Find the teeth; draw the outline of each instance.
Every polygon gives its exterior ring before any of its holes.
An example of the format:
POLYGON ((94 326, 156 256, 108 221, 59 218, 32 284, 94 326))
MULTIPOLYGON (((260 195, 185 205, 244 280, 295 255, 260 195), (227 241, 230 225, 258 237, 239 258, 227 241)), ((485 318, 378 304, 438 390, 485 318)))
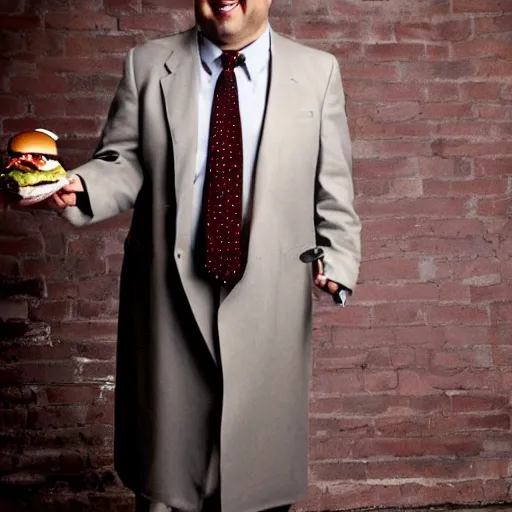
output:
POLYGON ((229 12, 233 10, 238 4, 240 2, 235 2, 235 3, 227 5, 222 6, 219 10, 223 12, 229 12))

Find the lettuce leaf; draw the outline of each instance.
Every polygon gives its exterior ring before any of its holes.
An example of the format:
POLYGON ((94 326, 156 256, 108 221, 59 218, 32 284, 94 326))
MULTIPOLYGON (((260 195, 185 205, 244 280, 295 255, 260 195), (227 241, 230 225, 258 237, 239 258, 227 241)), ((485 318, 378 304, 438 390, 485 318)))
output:
POLYGON ((62 178, 66 178, 67 174, 60 164, 58 167, 50 171, 22 172, 15 170, 3 175, 2 177, 11 178, 17 182, 20 187, 36 185, 42 182, 55 182, 62 178))

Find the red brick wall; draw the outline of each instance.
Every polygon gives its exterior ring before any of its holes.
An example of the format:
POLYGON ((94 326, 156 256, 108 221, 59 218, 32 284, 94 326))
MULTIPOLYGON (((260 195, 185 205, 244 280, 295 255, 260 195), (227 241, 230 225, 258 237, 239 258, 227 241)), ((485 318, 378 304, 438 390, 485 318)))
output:
MULTIPOLYGON (((358 209, 364 221, 364 259, 358 293, 346 310, 333 309, 327 297, 317 297, 314 373, 311 400, 311 492, 303 510, 510 501, 512 437, 510 431, 509 389, 512 382, 511 193, 512 149, 512 0, 274 0, 273 27, 307 43, 336 53, 342 66, 355 156, 354 170, 358 209)), ((0 446, 0 496, 19 502, 1 510, 131 510, 131 498, 117 484, 112 468, 112 408, 118 276, 128 216, 77 231, 46 210, 9 210, 0 219, 0 318, 0 446)), ((187 27, 192 21, 189 0, 2 0, 0 7, 0 117, 3 147, 12 132, 42 126, 60 133, 62 154, 68 169, 86 160, 91 154, 118 79, 122 57, 131 46, 159 34, 187 27)))

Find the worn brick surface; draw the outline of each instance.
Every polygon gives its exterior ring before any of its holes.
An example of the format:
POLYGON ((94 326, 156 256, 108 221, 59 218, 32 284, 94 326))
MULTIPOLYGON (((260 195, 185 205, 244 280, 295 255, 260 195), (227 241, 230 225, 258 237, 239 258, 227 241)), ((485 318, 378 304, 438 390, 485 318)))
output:
MULTIPOLYGON (((300 41, 335 54, 341 63, 354 151, 354 174, 357 208, 363 220, 363 260, 358 290, 346 310, 333 309, 330 299, 315 292, 315 344, 311 398, 310 493, 296 509, 306 511, 387 508, 388 512, 404 508, 438 507, 430 510, 512 502, 510 407, 512 356, 512 0, 273 0, 273 27, 300 41)), ((113 405, 117 298, 123 243, 130 221, 129 213, 82 231, 69 226, 48 209, 2 208, 0 221, 0 510, 8 512, 80 511, 133 511, 133 497, 121 487, 112 468, 113 405)), ((0 148, 17 131, 41 126, 58 131, 63 162, 69 169, 85 161, 93 150, 120 75, 122 57, 133 44, 189 26, 193 19, 190 0, 3 0, 0 4, 0 148)))

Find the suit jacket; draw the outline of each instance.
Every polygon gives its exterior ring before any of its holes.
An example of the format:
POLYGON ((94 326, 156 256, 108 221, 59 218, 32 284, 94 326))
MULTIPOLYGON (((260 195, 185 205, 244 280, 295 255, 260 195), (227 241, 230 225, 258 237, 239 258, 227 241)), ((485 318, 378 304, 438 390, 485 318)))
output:
POLYGON ((204 482, 213 443, 220 440, 220 476, 223 512, 253 512, 294 502, 303 496, 307 486, 308 394, 311 360, 311 269, 298 260, 301 252, 318 244, 324 248, 327 277, 354 289, 360 260, 360 223, 353 207, 350 142, 338 63, 333 56, 298 44, 272 32, 270 86, 257 164, 245 275, 217 309, 210 285, 196 275, 190 244, 192 225, 192 193, 197 141, 197 91, 200 67, 196 28, 186 32, 152 41, 131 51, 125 61, 124 74, 112 104, 100 144, 92 160, 75 171, 86 183, 94 217, 86 217, 76 208, 68 208, 63 215, 77 226, 99 221, 134 207, 133 220, 127 239, 121 279, 116 394, 115 467, 124 483, 136 492, 180 509, 195 510, 203 497, 204 482))

